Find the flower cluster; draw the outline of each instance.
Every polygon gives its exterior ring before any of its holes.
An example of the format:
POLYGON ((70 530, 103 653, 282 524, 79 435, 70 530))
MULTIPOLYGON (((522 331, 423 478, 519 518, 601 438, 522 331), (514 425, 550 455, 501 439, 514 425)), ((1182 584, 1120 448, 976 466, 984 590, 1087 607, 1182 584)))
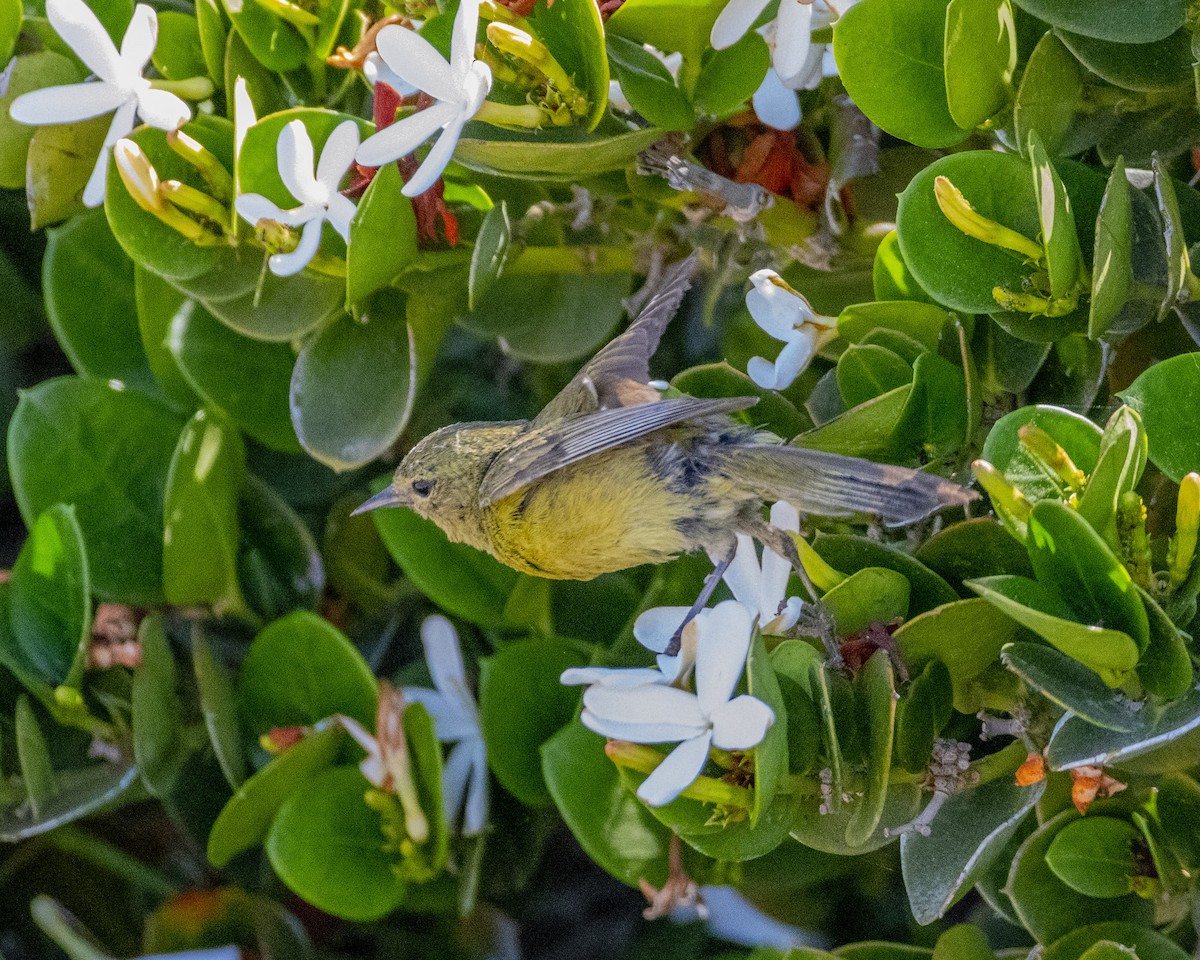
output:
POLYGON ((775 271, 763 269, 751 276, 752 289, 746 294, 746 305, 756 323, 772 337, 786 343, 774 363, 759 356, 752 358, 747 365, 747 374, 761 388, 781 390, 791 385, 819 351, 837 335, 835 320, 818 315, 806 299, 789 285, 775 271))

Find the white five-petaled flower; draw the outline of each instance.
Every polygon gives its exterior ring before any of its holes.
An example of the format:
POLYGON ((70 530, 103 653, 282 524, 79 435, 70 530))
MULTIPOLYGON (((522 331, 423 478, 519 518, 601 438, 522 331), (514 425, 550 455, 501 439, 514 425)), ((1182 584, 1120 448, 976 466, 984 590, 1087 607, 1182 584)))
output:
POLYGON ((746 304, 754 320, 766 333, 785 344, 774 363, 760 357, 754 357, 747 363, 747 374, 761 388, 781 390, 791 385, 819 350, 837 335, 836 326, 819 322, 818 315, 804 297, 792 289, 775 271, 763 269, 749 277, 753 286, 746 296, 746 304))
POLYGON ((462 0, 455 18, 449 63, 427 40, 414 31, 398 25, 389 25, 379 32, 376 43, 378 53, 387 69, 398 78, 435 98, 436 103, 378 131, 359 147, 356 159, 365 166, 378 167, 411 153, 437 131, 442 131, 415 174, 401 190, 405 196, 414 197, 429 189, 438 179, 449 162, 464 125, 476 115, 491 89, 492 73, 487 64, 474 58, 480 0, 462 0))
POLYGON ((635 687, 593 686, 584 693, 581 721, 593 731, 609 738, 644 744, 679 743, 639 787, 636 795, 651 806, 662 806, 679 796, 701 773, 711 747, 727 750, 747 750, 759 745, 775 718, 771 707, 749 694, 733 696, 745 667, 753 631, 753 614, 747 607, 731 599, 716 606, 696 626, 695 693, 669 685, 649 684, 635 687))
POLYGON ((185 102, 173 93, 155 89, 142 74, 156 46, 158 25, 155 10, 143 4, 137 5, 118 51, 101 22, 82 0, 48 0, 45 13, 54 29, 96 77, 98 81, 43 88, 16 97, 9 110, 15 121, 31 125, 71 124, 116 110, 99 156, 82 196, 85 206, 97 207, 104 199, 110 148, 134 128, 135 114, 150 125, 165 130, 174 130, 190 119, 191 111, 185 102))
POLYGON ((349 228, 356 209, 354 203, 338 192, 339 184, 352 163, 359 140, 357 123, 347 120, 335 128, 324 145, 314 176, 314 148, 306 128, 300 120, 293 120, 282 129, 277 142, 278 171, 284 184, 301 205, 285 211, 261 194, 244 194, 236 198, 235 205, 239 214, 252 225, 266 219, 294 228, 303 227, 299 244, 291 252, 271 255, 269 262, 270 270, 278 276, 290 276, 302 270, 314 257, 320 244, 322 224, 327 221, 345 240, 349 241, 349 228))
POLYGON ((440 741, 452 744, 443 767, 443 802, 446 819, 451 825, 461 823, 462 836, 476 836, 484 828, 488 810, 488 771, 485 747, 475 700, 468 685, 458 636, 452 624, 441 615, 426 617, 420 629, 427 663, 436 689, 403 687, 405 699, 424 705, 434 721, 436 734, 440 741))

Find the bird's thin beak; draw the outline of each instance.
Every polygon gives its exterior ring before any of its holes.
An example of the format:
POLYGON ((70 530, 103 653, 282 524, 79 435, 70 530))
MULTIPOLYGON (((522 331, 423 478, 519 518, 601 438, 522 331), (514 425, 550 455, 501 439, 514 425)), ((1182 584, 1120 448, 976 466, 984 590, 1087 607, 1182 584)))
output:
POLYGON ((351 516, 357 515, 383 507, 408 506, 409 500, 390 485, 352 511, 351 516))

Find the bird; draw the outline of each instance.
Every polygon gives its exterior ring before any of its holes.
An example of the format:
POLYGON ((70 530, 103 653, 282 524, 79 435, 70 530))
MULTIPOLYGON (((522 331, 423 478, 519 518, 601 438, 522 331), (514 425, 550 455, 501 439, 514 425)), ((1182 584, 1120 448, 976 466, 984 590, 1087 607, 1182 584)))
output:
POLYGON ((738 534, 747 534, 789 561, 816 598, 792 537, 763 519, 766 502, 787 501, 800 513, 836 517, 871 514, 890 527, 914 523, 943 508, 966 505, 977 494, 932 473, 796 446, 731 416, 758 403, 758 397, 664 396, 651 382, 648 364, 690 284, 698 257, 694 253, 667 270, 635 321, 603 347, 532 420, 460 423, 441 428, 416 443, 399 464, 389 485, 353 512, 404 506, 438 525, 450 540, 477 547, 518 571, 544 578, 582 580, 704 549, 715 567, 666 652, 676 652, 683 627, 702 609, 735 554, 738 534))

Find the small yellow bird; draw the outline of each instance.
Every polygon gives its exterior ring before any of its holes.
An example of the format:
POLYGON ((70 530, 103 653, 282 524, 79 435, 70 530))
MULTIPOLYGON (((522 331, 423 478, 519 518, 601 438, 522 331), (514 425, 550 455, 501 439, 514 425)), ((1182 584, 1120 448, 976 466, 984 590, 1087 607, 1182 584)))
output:
POLYGON ((649 361, 688 287, 696 259, 694 255, 671 269, 634 323, 600 351, 532 421, 463 423, 442 428, 420 441, 399 464, 390 485, 354 512, 401 505, 436 523, 451 540, 473 545, 519 571, 542 577, 583 580, 645 563, 660 563, 686 552, 705 549, 717 565, 694 609, 700 610, 733 556, 738 532, 750 535, 785 558, 808 580, 790 536, 763 520, 764 501, 787 500, 802 514, 837 516, 870 513, 892 526, 914 522, 943 507, 963 505, 977 495, 949 481, 921 471, 782 444, 780 438, 737 421, 728 414, 755 405, 757 398, 663 398, 650 384, 649 361))

